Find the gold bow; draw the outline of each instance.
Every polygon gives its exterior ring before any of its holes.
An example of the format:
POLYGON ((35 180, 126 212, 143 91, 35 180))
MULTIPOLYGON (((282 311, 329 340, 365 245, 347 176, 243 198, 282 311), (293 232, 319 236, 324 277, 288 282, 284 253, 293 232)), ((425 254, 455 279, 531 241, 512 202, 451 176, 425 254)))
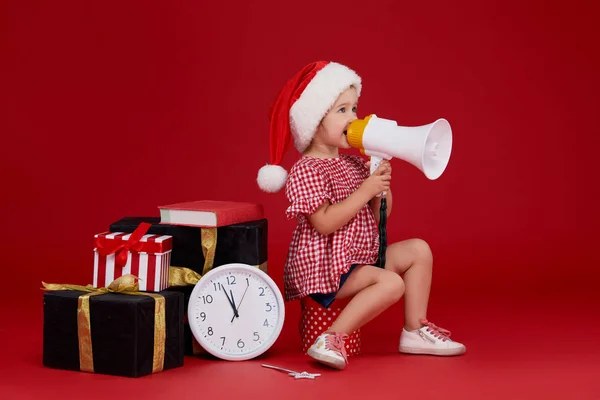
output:
POLYGON ((109 293, 118 293, 132 295, 143 295, 153 297, 155 301, 154 348, 153 355, 153 364, 152 373, 163 371, 164 365, 165 341, 166 340, 165 301, 164 297, 158 294, 146 292, 139 292, 138 278, 131 274, 126 274, 116 279, 106 287, 99 288, 95 288, 91 285, 83 286, 67 284, 49 284, 42 282, 44 289, 52 291, 63 290, 71 290, 89 292, 78 297, 78 306, 77 313, 80 369, 81 371, 90 372, 94 372, 93 353, 91 338, 90 311, 89 297, 109 293))
POLYGON ((183 267, 174 266, 170 266, 169 271, 169 287, 186 286, 192 286, 196 284, 201 278, 200 274, 190 269, 183 267))

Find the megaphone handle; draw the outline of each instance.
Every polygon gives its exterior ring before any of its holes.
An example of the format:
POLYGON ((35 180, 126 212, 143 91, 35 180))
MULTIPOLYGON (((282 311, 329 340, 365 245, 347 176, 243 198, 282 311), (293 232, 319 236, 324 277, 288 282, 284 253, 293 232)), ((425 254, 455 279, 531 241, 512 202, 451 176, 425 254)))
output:
POLYGON ((380 157, 375 156, 371 156, 370 161, 370 173, 371 175, 376 171, 383 159, 380 157))
MULTIPOLYGON (((375 156, 371 156, 370 161, 370 174, 372 175, 377 169, 381 163, 383 159, 383 158, 375 156)), ((383 192, 379 194, 378 193, 377 197, 385 196, 386 192, 383 192)))

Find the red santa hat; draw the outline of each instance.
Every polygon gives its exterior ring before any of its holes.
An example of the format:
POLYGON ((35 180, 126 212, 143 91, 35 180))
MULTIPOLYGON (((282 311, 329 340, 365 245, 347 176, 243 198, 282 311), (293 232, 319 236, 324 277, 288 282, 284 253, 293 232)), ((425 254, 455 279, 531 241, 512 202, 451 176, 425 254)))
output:
POLYGON ((318 61, 307 65, 287 82, 277 98, 272 109, 270 127, 270 163, 259 169, 257 182, 262 191, 274 193, 282 189, 287 179, 287 171, 279 165, 292 140, 297 150, 302 153, 309 145, 316 130, 321 121, 336 101, 339 95, 352 86, 356 89, 357 95, 360 96, 361 88, 361 79, 354 71, 343 65, 334 62, 318 61))

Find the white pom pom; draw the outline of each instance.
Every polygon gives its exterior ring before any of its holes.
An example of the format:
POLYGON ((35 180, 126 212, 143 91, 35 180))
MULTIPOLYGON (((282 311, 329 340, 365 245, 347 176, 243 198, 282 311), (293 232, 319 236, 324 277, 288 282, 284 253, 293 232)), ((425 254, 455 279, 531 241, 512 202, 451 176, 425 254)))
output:
POLYGON ((271 165, 267 164, 261 168, 258 173, 257 182, 259 186, 263 191, 273 193, 277 192, 283 188, 287 179, 287 171, 280 166, 276 165, 271 165))

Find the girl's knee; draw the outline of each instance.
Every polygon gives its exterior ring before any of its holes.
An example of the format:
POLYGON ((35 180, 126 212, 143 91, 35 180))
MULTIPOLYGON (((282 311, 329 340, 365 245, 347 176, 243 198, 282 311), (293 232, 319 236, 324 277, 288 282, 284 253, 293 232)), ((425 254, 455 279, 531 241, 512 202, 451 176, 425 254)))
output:
POLYGON ((411 246, 415 254, 415 259, 423 261, 432 261, 433 257, 431 249, 428 243, 422 239, 416 238, 411 240, 411 246))
POLYGON ((404 281, 401 276, 391 271, 387 271, 382 277, 382 283, 386 289, 386 294, 391 301, 395 302, 399 300, 404 295, 405 289, 405 285, 404 281))

